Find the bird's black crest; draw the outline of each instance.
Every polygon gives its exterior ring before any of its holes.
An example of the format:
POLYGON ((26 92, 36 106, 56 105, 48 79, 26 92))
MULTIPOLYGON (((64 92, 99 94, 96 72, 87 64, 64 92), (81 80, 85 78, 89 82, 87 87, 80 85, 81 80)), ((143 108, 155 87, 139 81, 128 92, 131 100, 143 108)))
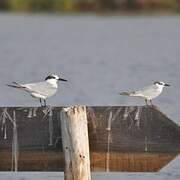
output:
POLYGON ((44 79, 46 80, 51 79, 55 79, 55 77, 51 75, 48 76, 44 79))
POLYGON ((154 82, 154 84, 164 85, 163 84, 163 83, 158 81, 154 82))

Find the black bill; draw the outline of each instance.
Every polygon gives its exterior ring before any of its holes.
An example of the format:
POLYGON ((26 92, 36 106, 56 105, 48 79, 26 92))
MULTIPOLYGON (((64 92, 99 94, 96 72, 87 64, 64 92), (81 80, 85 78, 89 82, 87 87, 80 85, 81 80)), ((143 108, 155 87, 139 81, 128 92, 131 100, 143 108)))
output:
POLYGON ((57 80, 62 81, 68 81, 65 79, 60 78, 57 80))

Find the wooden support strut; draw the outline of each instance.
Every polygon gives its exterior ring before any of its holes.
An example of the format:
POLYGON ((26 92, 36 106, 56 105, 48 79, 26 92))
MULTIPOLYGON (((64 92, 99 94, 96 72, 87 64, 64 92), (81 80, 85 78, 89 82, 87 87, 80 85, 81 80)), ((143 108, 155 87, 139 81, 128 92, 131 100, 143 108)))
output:
POLYGON ((72 106, 74 107, 63 108, 61 112, 61 128, 62 136, 63 148, 65 159, 65 165, 64 174, 65 180, 91 180, 90 169, 89 147, 88 129, 87 124, 87 120, 86 107, 84 106, 72 106))

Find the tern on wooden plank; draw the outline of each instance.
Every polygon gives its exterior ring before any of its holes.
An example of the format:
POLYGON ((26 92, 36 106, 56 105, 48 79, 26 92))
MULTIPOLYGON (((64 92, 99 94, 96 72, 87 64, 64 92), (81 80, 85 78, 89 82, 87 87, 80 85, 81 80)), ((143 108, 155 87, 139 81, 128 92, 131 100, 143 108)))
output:
POLYGON ((146 105, 148 105, 148 101, 150 101, 151 105, 153 105, 152 103, 152 99, 153 99, 159 96, 162 92, 164 87, 166 86, 170 86, 170 85, 164 82, 160 81, 155 81, 157 82, 153 82, 155 83, 149 86, 145 87, 141 90, 127 92, 123 92, 119 93, 120 95, 129 96, 136 97, 140 97, 145 99, 146 105))
POLYGON ((41 82, 34 83, 22 84, 16 82, 12 82, 12 84, 7 84, 7 86, 20 89, 25 91, 29 93, 32 97, 37 98, 39 99, 41 106, 46 106, 46 99, 52 96, 57 92, 58 86, 58 81, 68 81, 65 79, 63 79, 58 76, 59 75, 53 74, 49 74, 45 79, 45 81, 41 82), (44 102, 44 105, 42 104, 42 98, 44 102))

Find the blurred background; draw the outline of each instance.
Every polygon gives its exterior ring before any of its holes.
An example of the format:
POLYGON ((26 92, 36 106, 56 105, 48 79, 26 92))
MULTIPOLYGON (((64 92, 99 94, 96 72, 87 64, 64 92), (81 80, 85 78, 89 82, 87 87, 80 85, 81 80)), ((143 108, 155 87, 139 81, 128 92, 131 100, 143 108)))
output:
POLYGON ((65 11, 72 12, 86 12, 91 11, 95 12, 110 11, 120 12, 139 11, 164 11, 179 12, 180 10, 180 0, 0 0, 1 6, 0 8, 3 10, 18 11, 27 11, 31 12, 32 11, 62 11, 67 12, 65 11))
POLYGON ((15 81, 22 83, 36 82, 44 80, 49 73, 55 73, 59 74, 64 78, 68 79, 68 83, 60 83, 60 89, 57 94, 48 100, 48 104, 55 106, 67 106, 77 104, 108 106, 109 105, 127 106, 132 105, 145 105, 142 99, 119 96, 118 92, 129 90, 136 90, 160 80, 171 84, 171 87, 165 89, 161 96, 154 100, 154 104, 158 106, 161 110, 176 122, 180 123, 179 115, 180 98, 180 84, 179 80, 180 74, 180 18, 179 14, 180 10, 180 0, 0 0, 0 84, 0 106, 39 106, 39 101, 34 99, 25 93, 19 91, 5 86, 5 84, 15 81))

